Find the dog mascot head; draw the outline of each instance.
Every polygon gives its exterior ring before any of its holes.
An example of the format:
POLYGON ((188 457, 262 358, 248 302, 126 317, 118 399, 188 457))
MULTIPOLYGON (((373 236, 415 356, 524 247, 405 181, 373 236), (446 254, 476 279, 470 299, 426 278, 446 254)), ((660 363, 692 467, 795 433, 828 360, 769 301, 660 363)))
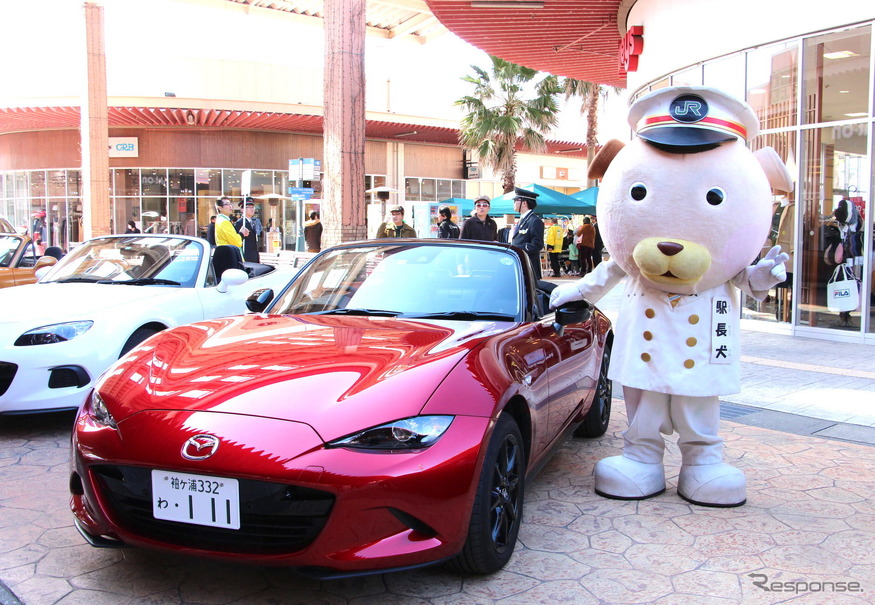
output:
POLYGON ((758 119, 749 105, 709 87, 677 87, 657 90, 634 102, 628 119, 637 136, 629 145, 616 140, 609 141, 596 157, 590 169, 590 178, 601 178, 598 205, 599 226, 607 251, 627 274, 640 276, 657 289, 676 294, 694 294, 728 281, 754 260, 767 237, 771 218, 772 189, 791 191, 791 177, 775 151, 768 147, 752 153, 744 144, 758 133, 758 119))

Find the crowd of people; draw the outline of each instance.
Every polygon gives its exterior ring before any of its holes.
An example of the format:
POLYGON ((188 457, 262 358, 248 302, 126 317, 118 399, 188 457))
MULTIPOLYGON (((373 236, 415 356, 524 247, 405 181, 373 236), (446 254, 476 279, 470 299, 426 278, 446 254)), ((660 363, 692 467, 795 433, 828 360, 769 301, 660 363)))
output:
MULTIPOLYGON (((546 217, 546 225, 536 212, 538 193, 515 187, 514 209, 520 216, 515 222, 512 214, 506 216, 507 226, 499 229, 495 220, 489 216, 492 200, 484 194, 474 199, 474 208, 470 216, 462 222, 461 227, 452 220, 452 209, 448 206, 441 206, 438 210, 438 237, 442 239, 460 239, 511 243, 525 250, 529 256, 537 278, 541 278, 541 253, 546 248, 553 277, 559 277, 563 274, 571 276, 581 276, 593 270, 601 261, 604 248, 595 217, 585 216, 581 225, 574 229, 569 221, 563 226, 558 218, 546 217)), ((390 219, 379 225, 375 238, 417 237, 415 230, 404 221, 404 207, 397 205, 390 208, 390 219)))
MULTIPOLYGON (((453 210, 448 206, 439 207, 438 238, 506 242, 522 248, 529 256, 537 278, 541 278, 541 253, 546 250, 552 277, 585 275, 601 262, 603 246, 595 217, 586 216, 575 230, 570 221, 549 217, 543 220, 536 212, 538 193, 515 187, 514 210, 519 216, 505 214, 505 226, 501 228, 490 215, 491 198, 484 194, 474 199, 474 210, 460 225, 453 221, 453 210)), ((217 215, 211 217, 205 235, 212 246, 231 245, 240 248, 244 262, 259 262, 259 246, 265 229, 259 217, 255 216, 255 201, 251 196, 236 204, 242 215, 235 219, 235 207, 230 198, 222 196, 216 200, 217 215)), ((376 229, 375 238, 417 238, 417 232, 405 220, 404 206, 395 205, 389 208, 389 217, 376 229)), ((322 223, 318 212, 312 211, 302 226, 307 252, 321 252, 322 223)), ((134 221, 129 221, 125 233, 140 233, 134 221)))

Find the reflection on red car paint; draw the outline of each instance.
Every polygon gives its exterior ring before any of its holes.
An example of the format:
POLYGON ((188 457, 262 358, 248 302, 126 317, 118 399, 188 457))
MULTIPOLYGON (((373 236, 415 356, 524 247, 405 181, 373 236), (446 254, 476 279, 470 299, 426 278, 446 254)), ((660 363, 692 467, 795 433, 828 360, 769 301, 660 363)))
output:
POLYGON ((130 352, 104 375, 77 418, 72 447, 71 504, 80 533, 95 546, 140 546, 252 563, 294 566, 320 576, 335 577, 449 561, 457 569, 477 573, 496 572, 511 557, 520 523, 526 481, 571 429, 578 436, 601 436, 608 425, 611 392, 607 373, 611 336, 609 320, 595 309, 584 310, 560 331, 546 305, 548 284, 536 283, 524 252, 507 245, 443 240, 378 240, 342 245, 319 254, 282 292, 252 298, 253 314, 201 322, 166 331, 130 352), (203 444, 216 448, 206 456, 185 456, 186 449, 203 444), (178 486, 195 485, 185 498, 178 486))

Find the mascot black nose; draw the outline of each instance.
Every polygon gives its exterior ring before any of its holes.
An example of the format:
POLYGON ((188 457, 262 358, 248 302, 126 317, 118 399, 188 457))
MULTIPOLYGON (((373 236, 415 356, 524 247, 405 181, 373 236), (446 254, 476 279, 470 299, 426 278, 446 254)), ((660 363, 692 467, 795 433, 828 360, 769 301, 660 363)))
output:
POLYGON ((674 256, 680 252, 685 248, 681 244, 673 242, 661 242, 657 244, 658 250, 667 256, 674 256))

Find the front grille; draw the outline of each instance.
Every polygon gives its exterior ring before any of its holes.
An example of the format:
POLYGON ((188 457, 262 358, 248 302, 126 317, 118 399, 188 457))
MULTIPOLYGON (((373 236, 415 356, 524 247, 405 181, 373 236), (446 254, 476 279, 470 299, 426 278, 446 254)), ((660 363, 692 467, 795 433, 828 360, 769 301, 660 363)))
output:
POLYGON ((327 492, 286 484, 239 479, 241 526, 239 530, 203 526, 155 519, 152 514, 151 487, 151 469, 125 466, 95 466, 92 471, 102 495, 108 501, 112 520, 126 530, 143 537, 180 546, 215 551, 248 554, 278 554, 298 551, 310 545, 326 523, 334 502, 334 496, 327 492))
POLYGON ((7 362, 0 362, 0 396, 4 395, 10 386, 15 375, 18 367, 16 364, 7 362))

